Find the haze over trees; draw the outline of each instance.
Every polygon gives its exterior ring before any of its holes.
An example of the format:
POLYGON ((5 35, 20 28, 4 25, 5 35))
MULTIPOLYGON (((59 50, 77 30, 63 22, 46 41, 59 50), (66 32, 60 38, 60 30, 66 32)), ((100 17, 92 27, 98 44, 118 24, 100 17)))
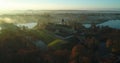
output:
MULTIPOLYGON (((47 14, 40 16, 43 18, 39 18, 37 14, 37 17, 41 20, 36 21, 37 23, 37 25, 31 29, 25 26, 22 26, 20 27, 14 24, 17 24, 13 22, 7 22, 10 20, 8 19, 7 18, 8 21, 4 21, 0 23, 1 30, 0 31, 0 63, 100 63, 98 62, 105 63, 105 62, 108 63, 119 62, 120 50, 120 40, 119 38, 120 34, 120 30, 118 29, 116 29, 105 26, 101 27, 95 25, 98 24, 93 22, 89 23, 92 25, 88 28, 87 29, 84 25, 83 27, 83 22, 80 22, 73 19, 76 16, 70 18, 70 19, 61 18, 61 17, 59 19, 55 17, 62 16, 58 13, 57 16, 53 17, 52 15, 47 14), (58 19, 59 22, 56 22, 52 21, 58 19)), ((81 20, 86 19, 87 21, 90 16, 91 18, 91 14, 87 14, 87 16, 83 14, 85 16, 82 16, 81 20)), ((33 16, 34 18, 34 15, 20 15, 21 17, 23 16, 26 20, 27 18, 34 19, 30 17, 33 16)), ((63 17, 63 15, 67 15, 66 14, 62 14, 63 17)), ((1 19, 1 21, 3 20, 5 19, 1 19)), ((92 14, 93 16, 95 15, 93 14, 92 14)), ((20 22, 23 23, 25 22, 20 22)))

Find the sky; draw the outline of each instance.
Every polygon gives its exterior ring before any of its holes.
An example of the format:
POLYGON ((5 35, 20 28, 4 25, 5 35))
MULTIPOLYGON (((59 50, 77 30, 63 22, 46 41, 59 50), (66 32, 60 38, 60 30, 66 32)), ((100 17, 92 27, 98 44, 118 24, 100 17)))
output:
POLYGON ((0 10, 110 10, 119 9, 120 11, 120 0, 0 0, 0 10))

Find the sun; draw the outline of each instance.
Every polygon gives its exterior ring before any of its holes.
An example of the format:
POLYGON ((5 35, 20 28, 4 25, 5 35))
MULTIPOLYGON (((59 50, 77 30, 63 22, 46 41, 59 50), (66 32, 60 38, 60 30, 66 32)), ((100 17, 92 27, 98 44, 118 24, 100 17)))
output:
POLYGON ((7 10, 16 8, 17 4, 16 5, 13 1, 5 0, 0 0, 0 10, 7 10))
POLYGON ((4 0, 0 0, 0 11, 2 9, 6 9, 10 7, 9 5, 11 4, 9 2, 4 0))

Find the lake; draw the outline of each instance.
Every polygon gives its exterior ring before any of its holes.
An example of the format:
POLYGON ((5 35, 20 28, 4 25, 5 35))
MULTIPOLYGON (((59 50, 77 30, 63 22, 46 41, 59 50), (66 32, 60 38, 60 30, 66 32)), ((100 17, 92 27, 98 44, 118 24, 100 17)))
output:
MULTIPOLYGON (((120 20, 111 20, 104 22, 96 25, 98 26, 102 27, 100 26, 106 26, 117 29, 120 29, 120 20)), ((25 26, 29 28, 32 28, 36 26, 38 24, 36 23, 27 23, 25 24, 15 24, 18 26, 25 26)), ((92 25, 90 24, 83 24, 83 27, 84 25, 87 29, 88 28, 92 25)))
MULTIPOLYGON (((104 22, 96 25, 98 26, 102 27, 100 26, 106 26, 117 29, 120 29, 120 20, 111 20, 104 22)), ((15 24, 20 27, 25 26, 29 28, 30 29, 31 29, 37 25, 37 23, 28 23, 24 24, 15 24)), ((84 25, 87 29, 88 28, 92 25, 90 24, 83 24, 83 27, 84 25)), ((1 29, 1 28, 0 27, 0 29, 1 29)))
POLYGON ((120 20, 111 20, 107 21, 103 23, 96 25, 99 26, 108 26, 112 28, 119 29, 120 29, 120 20))
MULTIPOLYGON (((103 26, 107 26, 115 29, 120 29, 120 20, 111 20, 107 21, 96 25, 101 27, 103 26)), ((87 28, 91 27, 91 24, 83 24, 83 26, 85 26, 87 28)))
POLYGON ((38 24, 36 23, 28 23, 24 24, 15 24, 20 27, 24 26, 29 28, 30 29, 36 26, 38 24))

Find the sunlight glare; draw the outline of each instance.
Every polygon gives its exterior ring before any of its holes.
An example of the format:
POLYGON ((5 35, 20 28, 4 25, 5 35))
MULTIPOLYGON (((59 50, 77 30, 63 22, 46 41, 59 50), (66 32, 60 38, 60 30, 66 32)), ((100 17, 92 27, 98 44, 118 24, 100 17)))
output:
POLYGON ((0 18, 0 22, 11 23, 15 22, 10 18, 6 17, 2 18, 0 18))

